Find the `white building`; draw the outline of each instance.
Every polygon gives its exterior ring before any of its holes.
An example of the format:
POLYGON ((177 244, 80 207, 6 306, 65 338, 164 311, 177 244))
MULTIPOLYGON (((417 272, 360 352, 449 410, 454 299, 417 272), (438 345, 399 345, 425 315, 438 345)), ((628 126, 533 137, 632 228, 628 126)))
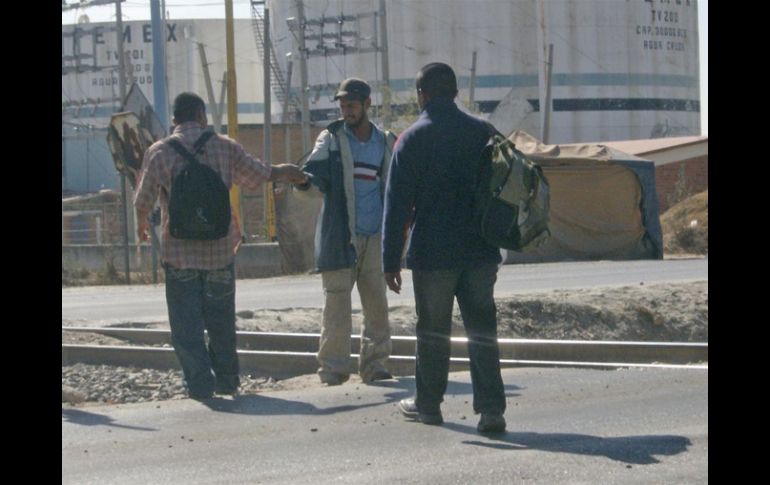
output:
MULTIPOLYGON (((304 32, 308 75, 307 89, 311 119, 320 124, 338 116, 332 93, 342 79, 352 76, 364 78, 373 85, 373 104, 380 105, 386 91, 396 113, 414 113, 414 76, 421 66, 437 60, 452 65, 458 76, 461 103, 468 105, 472 78, 474 83, 473 110, 487 117, 504 133, 518 128, 542 137, 546 110, 546 70, 548 47, 553 44, 549 143, 639 139, 700 134, 699 61, 696 0, 352 0, 304 1, 304 21, 300 21, 297 0, 268 0, 277 65, 285 78, 289 58, 293 61, 291 92, 296 101, 301 95, 299 40, 304 32), (387 45, 387 63, 382 60, 387 45)), ((62 26, 63 189, 81 192, 118 187, 118 179, 104 139, 110 114, 118 109, 116 34, 111 23, 62 26)), ((169 103, 181 91, 194 91, 209 100, 198 44, 204 44, 214 96, 222 108, 222 122, 227 120, 222 92, 222 76, 226 65, 225 20, 172 20, 166 27, 166 67, 169 103)), ((250 18, 234 21, 239 123, 254 124, 263 122, 262 61, 250 18)), ((149 21, 124 23, 128 70, 151 103, 153 97, 151 29, 149 21)), ((284 92, 274 88, 272 110, 277 121, 280 117, 284 92)), ((409 123, 409 117, 394 126, 398 130, 409 123)), ((215 105, 207 111, 212 122, 215 105)), ((290 109, 296 115, 300 102, 290 109)))
MULTIPOLYGON (((344 76, 359 76, 378 86, 384 82, 382 52, 358 54, 354 51, 387 45, 389 85, 395 104, 404 104, 415 98, 414 77, 421 66, 437 60, 453 66, 458 76, 461 102, 469 102, 472 62, 476 52, 474 110, 491 114, 503 99, 501 111, 491 116, 501 131, 509 133, 518 128, 541 136, 546 102, 546 70, 548 45, 553 45, 552 98, 549 142, 556 143, 700 135, 699 64, 696 0, 331 0, 320 2, 304 2, 305 32, 309 82, 314 118, 334 117, 333 88, 344 76), (377 18, 384 13, 387 21, 387 42, 377 18)), ((279 58, 292 51, 297 71, 299 20, 296 0, 268 0, 279 58)), ((293 85, 296 90, 300 83, 295 73, 293 85)))

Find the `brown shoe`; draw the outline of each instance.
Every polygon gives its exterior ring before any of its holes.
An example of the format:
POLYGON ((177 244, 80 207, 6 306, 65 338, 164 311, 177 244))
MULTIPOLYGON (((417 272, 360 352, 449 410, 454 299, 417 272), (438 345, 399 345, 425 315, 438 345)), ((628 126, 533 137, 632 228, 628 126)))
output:
POLYGON ((340 385, 349 380, 349 375, 345 374, 327 374, 321 377, 321 382, 329 386, 335 386, 340 385))
POLYGON ((363 383, 367 383, 376 381, 389 380, 393 379, 393 375, 386 370, 377 370, 372 373, 366 379, 362 379, 363 383))

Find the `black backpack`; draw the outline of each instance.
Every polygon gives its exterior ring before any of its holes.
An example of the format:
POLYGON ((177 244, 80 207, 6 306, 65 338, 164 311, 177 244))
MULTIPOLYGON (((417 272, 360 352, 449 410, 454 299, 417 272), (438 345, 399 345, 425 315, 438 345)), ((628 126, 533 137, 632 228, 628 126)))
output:
POLYGON ((548 182, 540 166, 527 158, 513 143, 497 131, 490 138, 480 157, 479 176, 476 188, 475 205, 475 215, 481 237, 496 247, 519 251, 540 245, 550 234, 549 226, 550 191, 548 182))
MULTIPOLYGON (((185 158, 187 162, 181 171, 174 177, 171 187, 169 205, 169 223, 171 236, 178 239, 195 240, 213 240, 222 238, 228 234, 231 214, 229 192, 220 175, 210 167, 200 162, 175 138, 169 138, 168 143, 185 158)), ((206 130, 194 144, 194 153, 200 154, 204 145, 215 133, 206 130)))

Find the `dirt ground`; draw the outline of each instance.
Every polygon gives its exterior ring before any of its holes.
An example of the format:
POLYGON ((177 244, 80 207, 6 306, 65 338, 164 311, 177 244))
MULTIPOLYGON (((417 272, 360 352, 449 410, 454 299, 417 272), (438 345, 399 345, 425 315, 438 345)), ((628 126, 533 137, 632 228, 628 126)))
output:
MULTIPOLYGON (((653 284, 619 287, 605 287, 535 293, 496 300, 498 315, 498 337, 503 338, 695 342, 708 342, 708 281, 682 283, 653 284)), ((240 312, 237 321, 239 330, 320 333, 321 309, 296 309, 287 311, 257 310, 240 312)), ((413 307, 400 306, 389 309, 391 328, 394 335, 414 335, 416 318, 413 307)), ((275 383, 273 389, 289 390, 320 386, 317 375, 313 374, 282 380, 275 383)), ((453 335, 464 336, 459 311, 456 304, 453 319, 453 335)), ((363 317, 359 311, 353 314, 354 333, 359 333, 363 317)), ((361 378, 353 374, 349 383, 358 384, 361 378)))
MULTIPOLYGON (((561 290, 528 294, 496 300, 498 315, 498 336, 504 338, 653 341, 708 342, 708 281, 681 283, 643 284, 632 286, 561 290)), ((236 323, 237 329, 245 331, 320 333, 322 313, 321 308, 297 308, 293 309, 259 309, 238 311, 236 323)), ((389 309, 392 335, 415 335, 416 315, 413 306, 396 306, 389 309)), ((121 340, 95 334, 63 331, 62 343, 116 345, 126 344, 121 340)), ((455 303, 453 318, 453 335, 465 336, 459 310, 455 303)), ((360 333, 363 317, 360 309, 353 312, 353 333, 360 333)), ((149 323, 147 328, 168 328, 168 322, 149 323)))
MULTIPOLYGON (((498 313, 498 335, 502 338, 531 338, 554 339, 708 342, 708 281, 686 283, 652 284, 632 286, 552 291, 543 293, 534 293, 496 300, 498 313)), ((281 332, 320 333, 321 309, 302 309, 280 310, 256 309, 238 312, 237 326, 239 330, 281 332)), ((414 307, 397 306, 389 309, 391 327, 393 335, 414 335, 416 322, 414 307)), ((459 310, 455 304, 453 319, 453 335, 464 336, 459 310)), ((353 314, 354 333, 359 333, 364 316, 358 311, 353 314)))
POLYGON ((708 254, 708 189, 706 191, 693 195, 677 203, 660 216, 660 220, 663 236, 664 254, 668 255, 686 253, 699 254, 703 255, 708 254))

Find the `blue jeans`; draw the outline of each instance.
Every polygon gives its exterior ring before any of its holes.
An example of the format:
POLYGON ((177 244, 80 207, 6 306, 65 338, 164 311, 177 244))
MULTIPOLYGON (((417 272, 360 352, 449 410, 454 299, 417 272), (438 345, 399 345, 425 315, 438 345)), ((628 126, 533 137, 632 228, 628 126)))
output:
POLYGON ((194 397, 208 397, 215 391, 226 393, 237 391, 239 384, 239 366, 236 348, 235 315, 235 277, 233 264, 218 270, 180 269, 164 263, 166 278, 166 294, 173 347, 182 368, 189 394, 194 397), (204 328, 208 333, 208 347, 204 339, 204 328))
POLYGON ((455 296, 458 302, 468 340, 468 350, 473 391, 473 408, 475 413, 503 414, 506 407, 504 390, 500 369, 496 311, 493 294, 498 268, 496 264, 485 264, 469 269, 460 269, 412 272, 417 314, 416 397, 415 402, 420 412, 432 414, 439 412, 447 386, 450 357, 450 344, 452 311, 455 296))

